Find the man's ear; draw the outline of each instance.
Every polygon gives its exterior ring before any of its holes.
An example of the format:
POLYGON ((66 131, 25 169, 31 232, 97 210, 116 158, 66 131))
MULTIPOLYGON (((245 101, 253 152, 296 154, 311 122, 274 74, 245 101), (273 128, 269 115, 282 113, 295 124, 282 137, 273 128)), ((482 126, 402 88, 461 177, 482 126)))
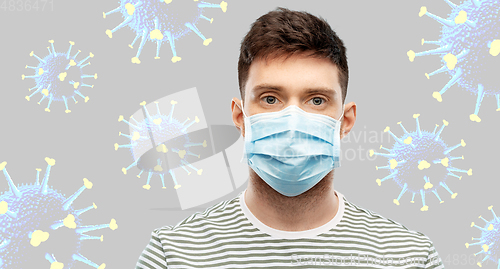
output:
POLYGON ((354 124, 356 120, 356 104, 353 102, 349 102, 351 103, 346 104, 344 110, 344 114, 341 126, 340 135, 340 139, 341 139, 349 133, 354 125, 354 124))
POLYGON ((232 118, 233 122, 236 127, 244 137, 245 132, 244 119, 242 109, 241 102, 238 98, 234 97, 231 102, 232 118))

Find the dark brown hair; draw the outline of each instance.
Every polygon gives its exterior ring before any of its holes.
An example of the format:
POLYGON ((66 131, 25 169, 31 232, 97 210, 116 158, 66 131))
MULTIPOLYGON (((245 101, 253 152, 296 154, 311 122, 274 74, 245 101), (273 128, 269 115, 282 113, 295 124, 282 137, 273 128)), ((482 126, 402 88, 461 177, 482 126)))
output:
POLYGON ((281 7, 258 18, 252 25, 250 30, 244 38, 241 44, 240 53, 238 64, 238 76, 240 92, 242 99, 244 99, 245 87, 248 77, 250 66, 255 59, 273 59, 283 56, 289 57, 295 54, 304 53, 308 56, 313 57, 329 59, 332 63, 336 65, 339 71, 338 75, 342 93, 342 103, 344 103, 347 92, 348 80, 348 66, 345 48, 343 42, 331 28, 325 20, 317 17, 306 12, 293 11, 281 7))

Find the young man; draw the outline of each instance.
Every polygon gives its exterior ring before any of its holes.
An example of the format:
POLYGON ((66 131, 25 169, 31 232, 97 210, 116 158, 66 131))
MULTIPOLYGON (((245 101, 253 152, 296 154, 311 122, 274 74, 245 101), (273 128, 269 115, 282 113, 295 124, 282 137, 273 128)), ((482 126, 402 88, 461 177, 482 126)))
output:
POLYGON ((308 13, 279 8, 257 19, 242 42, 238 67, 239 83, 242 100, 233 97, 231 105, 233 122, 245 138, 244 158, 249 166, 249 181, 247 189, 234 198, 214 205, 202 213, 197 213, 173 226, 166 226, 153 231, 151 240, 139 259, 136 268, 279 268, 306 265, 308 269, 340 266, 363 268, 445 268, 430 239, 421 233, 409 230, 405 226, 348 202, 344 196, 333 188, 333 169, 339 166, 339 142, 352 128, 356 119, 356 105, 352 102, 345 104, 348 80, 348 68, 345 48, 342 41, 325 21, 308 13))

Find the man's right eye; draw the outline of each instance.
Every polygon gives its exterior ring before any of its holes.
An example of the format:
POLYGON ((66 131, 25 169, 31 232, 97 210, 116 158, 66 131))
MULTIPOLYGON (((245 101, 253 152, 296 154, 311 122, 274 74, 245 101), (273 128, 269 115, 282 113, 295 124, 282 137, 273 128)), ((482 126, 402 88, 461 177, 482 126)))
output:
POLYGON ((266 96, 268 97, 264 97, 266 101, 268 104, 272 104, 276 103, 277 99, 273 96, 266 96))

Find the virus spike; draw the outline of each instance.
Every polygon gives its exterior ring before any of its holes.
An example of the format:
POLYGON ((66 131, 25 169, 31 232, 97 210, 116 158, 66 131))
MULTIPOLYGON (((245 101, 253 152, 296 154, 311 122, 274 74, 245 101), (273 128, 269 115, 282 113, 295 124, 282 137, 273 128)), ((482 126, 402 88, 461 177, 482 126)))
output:
POLYGON ((213 23, 213 18, 209 18, 203 15, 200 15, 200 18, 204 19, 210 22, 211 23, 213 23))
POLYGON ((450 172, 449 172, 446 174, 457 178, 460 180, 461 180, 462 176, 459 176, 454 174, 450 172))
POLYGON ((103 235, 99 236, 93 236, 85 235, 85 234, 81 236, 80 239, 81 240, 100 240, 102 243, 103 239, 103 235))
POLYGON ((108 37, 111 38, 112 38, 113 33, 125 26, 129 24, 132 20, 132 16, 128 16, 124 21, 113 29, 111 30, 107 29, 105 32, 108 37))
POLYGON ((69 110, 66 97, 64 95, 63 97, 65 105, 66 108, 65 113, 69 113, 72 111, 70 110, 69 110))
POLYGON ((500 94, 495 94, 495 95, 497 102, 497 110, 495 111, 500 111, 500 94))
POLYGON ((206 146, 206 140, 202 143, 188 143, 184 144, 184 147, 201 146, 207 147, 206 146))
POLYGON ((95 75, 82 75, 81 78, 92 78, 97 79, 97 73, 93 74, 95 75))
POLYGON ((441 202, 439 203, 444 203, 444 201, 442 201, 442 200, 439 195, 438 196, 437 190, 432 190, 432 191, 436 196, 439 200, 441 202))
POLYGON ((94 54, 93 53, 89 53, 89 56, 88 56, 82 60, 76 65, 78 66, 82 66, 80 65, 89 59, 89 58, 93 58, 94 56, 94 54))
POLYGON ((402 124, 401 121, 397 123, 399 126, 400 124, 400 126, 403 130, 405 133, 405 134, 409 134, 402 124))
POLYGON ((45 175, 42 182, 40 189, 40 192, 45 195, 46 193, 47 195, 47 186, 50 174, 50 171, 51 167, 55 165, 55 160, 48 157, 46 157, 45 160, 47 163, 48 164, 46 170, 45 175))
POLYGON ((457 82, 458 82, 462 74, 462 69, 458 67, 454 75, 453 76, 443 88, 438 92, 434 92, 432 96, 439 102, 443 101, 442 100, 442 94, 443 94, 452 86, 457 82))
POLYGON ((420 127, 419 121, 418 118, 420 115, 421 114, 413 114, 413 118, 417 119, 416 120, 416 130, 419 137, 422 137, 422 133, 420 127))
POLYGON ((471 227, 475 227, 485 232, 487 232, 489 231, 485 228, 478 226, 473 222, 471 223, 471 227))
POLYGON ((36 169, 37 173, 36 178, 36 185, 40 185, 39 178, 39 174, 40 176, 41 169, 37 168, 36 169))
POLYGON ((70 45, 70 46, 66 55, 66 58, 69 59, 70 57, 70 52, 72 48, 72 47, 75 43, 73 41, 69 41, 70 45))
POLYGON ((132 64, 133 63, 140 64, 141 61, 139 59, 140 53, 141 53, 145 43, 147 39, 147 31, 145 28, 142 33, 142 37, 141 42, 138 49, 136 56, 131 59, 132 64))
POLYGON ((100 269, 104 269, 106 265, 103 263, 100 265, 95 264, 95 263, 83 256, 79 253, 72 255, 73 260, 78 261, 79 261, 95 268, 100 269))
POLYGON ((444 72, 448 70, 449 70, 446 66, 442 66, 442 67, 428 74, 429 73, 425 73, 425 76, 428 78, 426 79, 430 79, 431 76, 444 72))
POLYGON ((388 125, 384 130, 384 132, 389 132, 389 133, 395 140, 401 144, 404 144, 403 140, 402 140, 396 136, 390 131, 390 127, 388 125))
POLYGON ((381 183, 386 180, 394 177, 395 175, 396 177, 397 171, 394 171, 394 172, 388 175, 382 179, 376 179, 377 184, 380 186, 381 186, 381 183))
POLYGON ((169 172, 173 179, 175 185, 174 188, 177 189, 181 187, 182 186, 178 184, 175 176, 175 174, 170 168, 169 172))
POLYGON ((31 51, 30 56, 33 57, 33 56, 41 63, 46 63, 46 61, 42 59, 35 54, 34 55, 34 51, 31 51))
POLYGON ((154 21, 155 25, 155 29, 154 30, 150 32, 150 37, 153 41, 154 40, 156 39, 157 45, 157 50, 155 59, 160 59, 159 54, 161 45, 161 41, 162 41, 164 37, 159 28, 158 21, 158 17, 155 17, 154 21))
MULTIPOLYGON (((80 91, 76 90, 75 93, 84 99, 85 102, 88 102, 89 98, 88 96, 84 96, 80 91)), ((74 99, 75 101, 75 103, 77 103, 76 99, 74 99)))
POLYGON ((82 50, 78 50, 73 57, 75 60, 76 58, 81 51, 82 50))
POLYGON ((448 122, 445 120, 443 120, 443 124, 440 129, 435 136, 434 141, 437 141, 439 138, 439 136, 443 130, 445 126, 448 126, 448 122))
POLYGON ((461 146, 464 147, 466 146, 466 144, 463 139, 462 139, 460 143, 454 146, 447 148, 444 153, 447 154, 454 150, 455 149, 461 146))
POLYGON ((194 120, 183 128, 182 130, 184 133, 187 129, 188 128, 195 123, 199 123, 200 121, 198 117, 196 116, 195 115, 195 120, 194 120))
POLYGON ((93 225, 83 226, 76 228, 76 232, 82 234, 91 231, 107 228, 109 228, 112 230, 118 229, 117 228, 118 226, 115 219, 111 219, 110 223, 109 224, 93 225))
POLYGON ((452 195, 451 197, 452 199, 457 198, 455 197, 459 194, 458 193, 454 193, 446 184, 447 183, 441 182, 440 181, 440 185, 452 195))
POLYGON ((404 185, 397 199, 394 199, 393 201, 396 205, 400 205, 399 201, 400 199, 407 190, 407 183, 404 183, 404 185))
POLYGON ((120 7, 118 7, 110 11, 105 13, 103 11, 103 18, 107 18, 105 17, 109 15, 120 11, 120 7))
POLYGON ((425 190, 429 189, 433 187, 433 184, 431 184, 428 177, 426 176, 424 176, 424 179, 426 183, 424 184, 424 188, 425 190))
POLYGON ((409 57, 410 62, 413 62, 416 56, 417 57, 429 55, 433 55, 445 53, 450 51, 452 48, 451 44, 448 44, 435 49, 425 51, 416 53, 412 50, 409 50, 407 53, 408 59, 409 57))
POLYGON ((212 8, 221 8, 223 12, 226 12, 227 10, 227 2, 223 1, 219 4, 213 4, 204 2, 200 2, 198 5, 198 7, 203 8, 207 7, 212 8))
POLYGON ((480 122, 481 120, 478 116, 479 109, 482 101, 485 94, 484 90, 484 86, 480 83, 478 85, 478 94, 475 109, 474 114, 472 114, 470 115, 470 119, 471 121, 480 122))
POLYGON ((472 176, 472 169, 467 170, 459 169, 453 167, 449 167, 448 170, 448 171, 452 171, 457 172, 468 173, 466 174, 470 176, 471 174, 472 176))
POLYGON ((177 104, 177 101, 171 100, 171 102, 170 102, 172 106, 171 105, 171 110, 169 116, 168 115, 169 123, 173 120, 172 119, 173 114, 174 110, 175 104, 177 104))
POLYGON ((64 201, 63 205, 63 209, 66 211, 78 197, 85 189, 91 189, 93 185, 94 184, 87 179, 85 178, 82 180, 84 181, 84 185, 77 191, 74 194, 64 201))
POLYGON ((423 39, 425 38, 422 38, 421 41, 421 45, 427 44, 440 45, 441 45, 441 42, 439 41, 427 41, 423 39))
POLYGON ((426 15, 429 17, 446 26, 453 27, 456 25, 455 22, 445 19, 444 19, 429 12, 428 12, 426 7, 424 6, 422 6, 419 13, 419 17, 423 17, 421 16, 426 15))
POLYGON ((207 46, 211 43, 212 39, 210 38, 207 39, 198 29, 195 25, 190 22, 186 22, 185 25, 187 27, 192 31, 198 35, 203 41, 203 45, 207 46))
POLYGON ((165 34, 167 37, 169 41, 171 48, 173 56, 172 56, 171 60, 174 64, 175 63, 181 60, 181 57, 178 57, 176 53, 175 45, 175 41, 173 37, 171 32, 170 31, 166 31, 165 34))
POLYGON ((137 34, 132 43, 128 45, 129 47, 133 49, 133 47, 135 43, 138 39, 140 36, 141 35, 137 34))
POLYGON ((164 181, 164 174, 159 174, 161 179, 162 185, 163 187, 161 188, 166 189, 166 187, 164 181))
POLYGON ((28 96, 25 97, 26 100, 30 101, 30 98, 35 94, 42 90, 42 86, 41 85, 38 89, 28 96))
POLYGON ((381 145, 379 148, 379 149, 383 149, 390 152, 391 150, 387 148, 386 148, 381 145))
POLYGON ((453 9, 457 8, 457 5, 453 3, 449 0, 443 0, 453 9))
MULTIPOLYGON (((15 219, 17 218, 17 213, 12 211, 8 210, 8 203, 5 201, 0 201, 0 215, 7 214, 10 218, 15 219)), ((0 249, 2 248, 0 243, 0 249)))
POLYGON ((78 210, 75 211, 75 215, 79 216, 80 215, 90 210, 91 209, 96 209, 97 207, 94 202, 93 205, 87 207, 82 209, 78 210))
POLYGON ((396 157, 396 155, 391 153, 392 154, 380 153, 376 152, 372 150, 369 151, 370 157, 372 157, 374 155, 385 156, 383 157, 391 158, 396 157))
POLYGON ((130 126, 134 128, 134 129, 138 129, 138 127, 130 123, 129 121, 125 120, 123 116, 121 115, 120 114, 118 121, 120 122, 122 121, 126 123, 130 126))
POLYGON ((181 167, 185 172, 186 170, 186 172, 189 176, 191 174, 190 170, 189 172, 185 166, 181 166, 181 167))
POLYGON ((64 264, 60 262, 59 261, 58 263, 53 254, 46 253, 45 258, 47 260, 51 263, 51 267, 49 268, 54 269, 63 268, 64 266, 64 264))
POLYGON ((57 54, 55 50, 54 46, 53 42, 54 44, 54 40, 49 40, 49 44, 50 43, 52 48, 52 52, 54 55, 55 57, 56 55, 57 54))
POLYGON ((423 189, 420 189, 420 192, 422 200, 423 207, 419 210, 424 211, 428 211, 428 207, 429 206, 425 205, 425 193, 423 189))
POLYGON ((137 165, 138 160, 135 161, 127 167, 126 168, 122 168, 122 172, 126 175, 128 170, 133 166, 137 165))
POLYGON ((151 186, 150 186, 149 182, 150 184, 150 180, 153 173, 151 170, 148 174, 147 182, 146 185, 143 185, 143 188, 147 190, 149 190, 151 186))

